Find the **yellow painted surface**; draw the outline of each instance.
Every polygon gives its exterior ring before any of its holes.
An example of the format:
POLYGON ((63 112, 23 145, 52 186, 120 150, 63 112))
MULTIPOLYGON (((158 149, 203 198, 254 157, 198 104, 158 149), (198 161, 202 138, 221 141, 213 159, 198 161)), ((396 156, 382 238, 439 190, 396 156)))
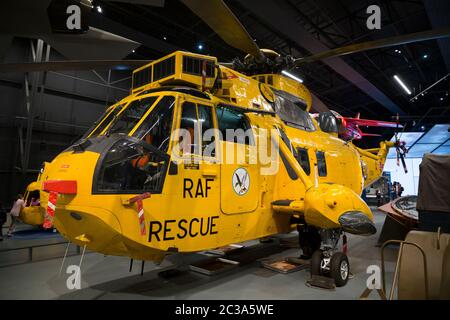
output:
MULTIPOLYGON (((362 212, 372 220, 372 213, 360 197, 363 187, 376 180, 381 174, 389 145, 382 144, 381 148, 365 152, 331 134, 322 132, 314 120, 315 131, 309 132, 285 125, 277 116, 249 112, 247 117, 253 129, 253 135, 258 138, 260 129, 272 129, 276 127, 285 132, 294 148, 298 147, 307 149, 312 172, 306 174, 281 139, 281 151, 298 175, 298 179, 291 179, 278 153, 274 163, 279 169, 276 174, 261 175, 261 168, 268 166, 260 162, 250 163, 250 157, 259 156, 255 146, 245 146, 245 160, 239 164, 226 164, 222 161, 227 155, 229 144, 237 148, 236 144, 217 140, 215 158, 197 158, 198 166, 194 169, 182 163, 177 164, 178 175, 166 175, 162 192, 143 200, 146 234, 141 236, 136 203, 128 205, 126 201, 137 194, 92 194, 94 171, 100 157, 99 153, 88 151, 79 153, 63 152, 47 165, 37 181, 41 183, 46 180, 76 180, 78 185, 77 195, 59 195, 54 223, 57 229, 71 241, 95 251, 111 255, 122 255, 138 259, 159 260, 169 252, 193 252, 290 231, 296 226, 290 224, 291 214, 276 212, 271 203, 276 200, 294 200, 292 215, 304 214, 307 223, 323 228, 339 228, 338 219, 343 212, 354 210, 362 212), (248 191, 240 196, 233 188, 233 174, 242 167, 246 170, 250 182, 248 191), (327 176, 317 177, 317 151, 325 152, 327 176), (192 194, 187 194, 183 188, 186 178, 193 182, 192 194), (157 235, 149 231, 152 223, 161 225, 162 230, 157 235), (363 177, 362 160, 367 168, 367 179, 363 177)), ((162 83, 151 83, 140 88, 117 104, 126 105, 132 100, 148 96, 172 95, 177 99, 173 123, 174 128, 179 128, 182 103, 187 100, 212 107, 215 127, 217 123, 215 108, 220 103, 256 110, 271 111, 270 101, 261 93, 260 82, 221 65, 222 88, 207 91, 210 101, 182 93, 160 91, 137 97, 137 92, 142 92, 147 88, 156 88, 162 83)), ((293 94, 305 100, 310 109, 311 96, 305 87, 275 74, 273 87, 293 94)), ((41 207, 45 211, 49 193, 41 190, 41 207)), ((191 82, 198 87, 198 77, 191 82)), ((192 156, 186 156, 183 161, 190 161, 192 156)), ((155 103, 146 114, 152 113, 155 103)), ((139 124, 129 132, 130 136, 139 124)), ((177 143, 176 138, 171 144, 177 143)))

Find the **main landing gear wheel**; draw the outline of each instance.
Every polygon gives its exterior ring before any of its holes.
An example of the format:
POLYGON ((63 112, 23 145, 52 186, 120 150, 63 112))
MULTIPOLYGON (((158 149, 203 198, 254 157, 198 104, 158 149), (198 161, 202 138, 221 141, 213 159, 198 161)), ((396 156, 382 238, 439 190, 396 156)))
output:
POLYGON ((332 255, 331 258, 327 258, 322 250, 316 250, 313 255, 311 259, 311 276, 317 275, 320 276, 327 276, 334 279, 336 287, 341 287, 345 285, 348 281, 350 273, 349 261, 346 255, 341 252, 337 252, 332 255))
POLYGON ((316 275, 322 275, 322 271, 321 264, 324 257, 322 250, 316 250, 313 254, 311 260, 311 276, 316 275))
POLYGON ((330 265, 330 275, 335 281, 336 287, 340 287, 344 286, 347 282, 349 278, 350 273, 349 262, 347 257, 344 253, 340 252, 335 252, 331 258, 330 265))

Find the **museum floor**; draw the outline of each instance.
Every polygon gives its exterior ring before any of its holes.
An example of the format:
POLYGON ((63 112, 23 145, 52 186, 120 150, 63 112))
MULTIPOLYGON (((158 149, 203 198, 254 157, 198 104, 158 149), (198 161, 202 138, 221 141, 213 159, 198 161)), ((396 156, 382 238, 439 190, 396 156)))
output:
MULTIPOLYGON (((181 268, 181 271, 164 275, 158 273, 172 268, 170 262, 166 261, 160 266, 154 266, 151 262, 146 263, 143 276, 140 275, 141 265, 140 261, 135 261, 133 271, 129 272, 129 258, 106 256, 90 252, 85 254, 82 265, 81 290, 69 290, 65 284, 69 275, 63 272, 59 275, 62 258, 38 261, 49 255, 62 256, 67 246, 63 244, 33 249, 33 262, 17 264, 28 259, 28 250, 1 251, 7 248, 16 248, 26 246, 61 242, 65 241, 58 234, 49 232, 43 235, 31 230, 18 231, 15 236, 0 243, 0 299, 232 299, 358 299, 366 287, 366 267, 374 264, 380 266, 380 249, 376 244, 385 216, 377 210, 374 210, 378 234, 368 237, 349 236, 349 259, 353 276, 345 287, 329 290, 307 287, 306 282, 309 278, 309 270, 305 269, 288 274, 281 274, 261 267, 259 259, 230 271, 214 276, 208 276, 181 268)), ((258 255, 264 254, 264 258, 291 257, 298 256, 299 249, 282 247, 275 243, 261 245, 256 242, 247 243, 258 248, 258 255)), ((387 281, 390 283, 396 257, 397 249, 390 247, 387 251, 387 281)), ((199 253, 176 258, 188 263, 205 257, 199 253)), ((75 254, 66 259, 65 266, 79 264, 80 256, 75 254)), ((368 298, 379 299, 375 292, 368 298)))

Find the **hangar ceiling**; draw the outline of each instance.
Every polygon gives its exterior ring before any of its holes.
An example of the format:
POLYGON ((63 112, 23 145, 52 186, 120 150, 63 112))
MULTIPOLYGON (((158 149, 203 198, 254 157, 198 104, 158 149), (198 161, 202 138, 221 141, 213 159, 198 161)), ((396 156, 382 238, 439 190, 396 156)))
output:
MULTIPOLYGON (((353 116, 359 112, 366 118, 388 120, 397 112, 402 115, 401 122, 406 124, 405 132, 427 132, 436 124, 450 123, 449 76, 412 101, 410 99, 450 73, 450 39, 446 38, 369 51, 302 65, 292 72, 301 78, 314 95, 314 104, 333 109, 346 116, 353 116), (394 81, 393 75, 399 75, 412 91, 410 96, 394 81)), ((281 53, 301 57, 320 51, 350 44, 426 30, 436 27, 450 26, 448 1, 428 0, 263 0, 224 0, 246 28, 260 48, 271 48, 281 53), (381 30, 371 31, 366 28, 367 7, 374 4, 380 5, 382 16, 381 30)), ((228 45, 200 19, 178 0, 133 0, 120 2, 96 0, 92 11, 91 26, 136 42, 140 45, 130 52, 126 58, 143 60, 158 58, 167 53, 179 49, 217 56, 220 61, 227 62, 244 54, 228 45)), ((41 162, 55 154, 69 141, 76 139, 103 111, 106 106, 126 95, 129 87, 130 70, 114 70, 110 72, 50 72, 45 75, 45 80, 38 92, 43 92, 34 121, 31 153, 35 155, 35 162, 30 164, 30 169, 37 170, 41 162), (44 152, 36 157, 38 151, 44 152)), ((24 93, 27 87, 23 74, 0 74, 0 93, 6 97, 0 116, 0 124, 4 141, 10 141, 0 165, 0 171, 10 172, 19 163, 17 143, 20 139, 16 127, 27 128, 24 93)), ((0 59, 5 56, 5 62, 18 62, 31 61, 30 41, 23 38, 14 38, 0 33, 0 59)), ((53 48, 49 55, 50 60, 61 60, 65 58, 53 48)), ((380 139, 371 137, 362 142, 361 146, 374 146, 380 139)), ((363 128, 368 133, 380 133, 380 129, 363 128)), ((393 132, 384 130, 384 138, 390 138, 393 132)), ((73 49, 71 54, 77 55, 77 50, 73 49)))
MULTIPOLYGON (((397 47, 373 50, 305 65, 295 71, 315 95, 329 107, 345 115, 353 115, 360 111, 364 117, 388 119, 397 112, 404 115, 403 121, 407 121, 410 130, 420 130, 424 126, 428 129, 437 121, 450 121, 448 96, 449 82, 444 81, 414 102, 394 81, 393 75, 398 74, 410 88, 413 96, 435 82, 448 72, 444 58, 449 59, 443 50, 443 46, 436 39, 397 47)), ((425 30, 437 25, 442 26, 449 25, 449 20, 439 19, 433 15, 446 15, 446 11, 427 3, 437 1, 403 1, 293 0, 269 1, 243 0, 226 0, 226 2, 248 30, 260 47, 272 48, 282 53, 291 54, 297 57, 343 45, 425 30), (366 8, 372 4, 380 5, 382 14, 382 28, 378 31, 368 30, 366 26, 366 8)), ((163 8, 97 1, 102 8, 102 13, 95 13, 98 19, 109 20, 118 33, 121 25, 178 48, 215 55, 222 61, 228 61, 243 54, 225 43, 202 21, 177 0, 166 0, 163 8), (198 44, 202 44, 202 50, 198 50, 198 44)), ((170 50, 160 43, 151 42, 145 44, 130 56, 137 59, 154 58, 170 50)), ((139 42, 138 37, 126 32, 118 34, 139 42)), ((438 40, 445 43, 448 39, 438 40)))

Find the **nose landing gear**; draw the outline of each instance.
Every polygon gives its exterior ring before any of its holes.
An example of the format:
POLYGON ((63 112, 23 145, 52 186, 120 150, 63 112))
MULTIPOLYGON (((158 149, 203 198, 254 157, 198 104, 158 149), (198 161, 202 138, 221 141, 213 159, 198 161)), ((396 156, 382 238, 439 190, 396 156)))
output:
POLYGON ((321 230, 320 233, 323 244, 323 249, 319 249, 314 252, 311 258, 311 276, 324 276, 333 279, 337 287, 343 287, 347 282, 350 275, 350 267, 347 255, 343 252, 337 251, 337 247, 342 231, 339 229, 331 229, 327 230, 321 230))

